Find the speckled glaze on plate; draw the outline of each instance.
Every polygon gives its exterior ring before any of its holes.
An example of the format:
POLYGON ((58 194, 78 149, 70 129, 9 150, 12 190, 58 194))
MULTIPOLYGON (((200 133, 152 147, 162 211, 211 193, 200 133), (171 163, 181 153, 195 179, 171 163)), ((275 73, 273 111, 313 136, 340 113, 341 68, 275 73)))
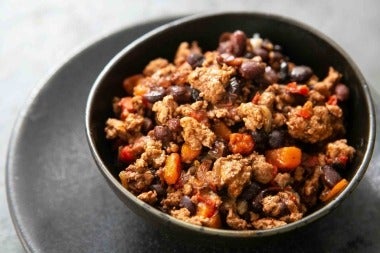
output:
MULTIPOLYGON (((18 120, 10 143, 7 161, 6 187, 10 210, 14 224, 21 241, 28 252, 226 252, 272 252, 280 250, 284 252, 304 252, 310 250, 317 252, 380 252, 380 210, 380 190, 379 155, 380 151, 377 144, 373 158, 365 176, 355 191, 332 213, 323 219, 307 226, 275 238, 269 238, 257 247, 204 244, 195 243, 191 240, 178 239, 145 222, 126 207, 116 196, 108 186, 97 169, 87 145, 83 119, 86 101, 91 86, 104 65, 124 46, 139 36, 172 19, 162 19, 122 30, 93 44, 69 60, 44 83, 30 100, 18 120)), ((379 109, 379 96, 374 93, 374 99, 379 109)))

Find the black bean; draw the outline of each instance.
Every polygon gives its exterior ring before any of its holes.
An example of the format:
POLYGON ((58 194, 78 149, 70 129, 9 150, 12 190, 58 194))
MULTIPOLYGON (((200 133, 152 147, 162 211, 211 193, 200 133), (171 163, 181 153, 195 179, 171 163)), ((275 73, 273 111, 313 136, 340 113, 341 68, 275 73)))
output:
POLYGON ((170 130, 169 127, 165 126, 158 125, 160 126, 154 126, 154 136, 155 136, 157 140, 161 140, 164 143, 166 143, 172 140, 172 135, 170 130))
POLYGON ((143 98, 148 101, 148 102, 153 103, 157 101, 162 100, 165 95, 165 89, 162 87, 157 87, 151 90, 147 93, 143 95, 143 98))
POLYGON ((185 196, 182 197, 179 204, 180 207, 184 207, 184 208, 188 209, 191 215, 195 214, 196 208, 195 204, 193 203, 189 197, 185 195, 185 196))
POLYGON ((243 62, 240 67, 239 70, 240 73, 243 78, 251 80, 256 78, 264 74, 266 65, 264 63, 251 60, 252 61, 248 60, 243 62))
POLYGON ((263 212, 262 211, 263 206, 261 202, 262 198, 254 198, 251 204, 252 210, 257 213, 263 212))
POLYGON ((188 86, 178 85, 174 85, 167 88, 166 92, 168 95, 172 95, 174 99, 177 103, 186 103, 191 101, 191 88, 188 86))
POLYGON ((324 165, 322 168, 322 172, 321 179, 324 184, 330 188, 331 188, 337 183, 341 180, 341 176, 339 174, 332 166, 328 165, 324 165))
POLYGON ((346 168, 346 164, 344 163, 343 163, 337 159, 336 159, 331 165, 335 170, 340 171, 344 170, 346 168))
POLYGON ((187 62, 190 64, 193 69, 197 67, 203 66, 202 65, 202 64, 204 60, 204 56, 202 54, 198 53, 193 53, 189 54, 187 58, 187 62))
POLYGON ((283 146, 284 146, 285 142, 285 136, 286 138, 285 131, 281 130, 274 129, 270 134, 269 133, 268 140, 269 146, 273 149, 279 148, 283 146))
POLYGON ((228 91, 231 94, 240 94, 242 90, 243 84, 242 80, 235 76, 231 78, 229 82, 228 91))
POLYGON ((161 184, 154 184, 149 187, 156 192, 158 197, 161 198, 165 196, 166 194, 166 192, 164 188, 161 184))
POLYGON ((303 83, 307 81, 313 74, 313 72, 310 67, 302 65, 298 66, 296 66, 291 70, 290 77, 292 81, 297 81, 295 82, 303 83))
POLYGON ((200 96, 200 91, 194 88, 191 88, 191 96, 194 101, 198 101, 202 99, 200 97, 199 94, 200 96))
POLYGON ((263 151, 267 149, 268 141, 268 137, 266 133, 264 131, 260 130, 255 130, 257 131, 252 131, 251 134, 253 138, 255 145, 255 150, 260 151, 258 152, 263 151))
POLYGON ((338 100, 343 101, 347 100, 349 97, 349 88, 345 85, 341 83, 340 83, 336 85, 335 90, 335 94, 338 99, 338 100))
POLYGON ((287 80, 289 73, 289 69, 288 62, 284 61, 282 61, 280 65, 280 69, 278 75, 280 82, 285 82, 287 80))
POLYGON ((146 117, 145 116, 142 127, 142 132, 145 133, 146 133, 152 129, 153 129, 153 123, 151 119, 146 117))
POLYGON ((276 72, 269 66, 268 65, 265 69, 265 71, 263 81, 266 85, 270 85, 278 82, 278 76, 276 72))
POLYGON ((261 191, 262 190, 260 185, 258 183, 254 182, 253 182, 246 187, 244 189, 240 196, 240 198, 244 199, 245 200, 250 201, 256 197, 261 191))
POLYGON ((255 56, 259 56, 261 57, 263 61, 267 61, 268 59, 268 51, 266 49, 262 48, 255 48, 253 49, 253 53, 255 56))
POLYGON ((247 38, 245 33, 239 30, 237 30, 231 35, 230 39, 232 43, 233 48, 233 52, 232 53, 236 56, 243 56, 246 50, 246 44, 247 38))

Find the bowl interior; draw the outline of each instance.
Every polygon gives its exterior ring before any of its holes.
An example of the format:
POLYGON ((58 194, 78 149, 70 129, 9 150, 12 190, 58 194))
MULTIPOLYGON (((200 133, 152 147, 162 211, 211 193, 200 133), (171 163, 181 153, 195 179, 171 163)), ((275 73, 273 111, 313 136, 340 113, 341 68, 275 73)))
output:
POLYGON ((104 70, 97 80, 89 98, 87 112, 87 124, 90 142, 94 152, 100 161, 111 174, 117 181, 119 171, 114 165, 114 156, 111 152, 110 144, 105 138, 104 130, 105 122, 108 117, 112 117, 112 100, 114 96, 121 96, 125 95, 121 85, 124 78, 134 74, 140 73, 149 61, 158 57, 166 58, 171 62, 179 44, 184 41, 198 41, 199 46, 205 51, 215 49, 218 44, 218 39, 220 34, 227 31, 242 30, 249 36, 258 33, 264 38, 268 38, 274 43, 282 46, 284 54, 288 55, 295 63, 309 65, 320 78, 326 76, 329 66, 333 67, 343 74, 342 82, 350 87, 350 98, 346 106, 347 137, 350 144, 358 151, 352 165, 352 169, 347 172, 346 178, 351 179, 360 170, 360 179, 366 168, 362 163, 363 157, 368 154, 374 138, 371 132, 373 128, 371 102, 365 81, 357 68, 343 51, 326 37, 318 32, 297 22, 276 16, 253 13, 230 13, 228 14, 218 14, 193 18, 187 18, 173 23, 150 33, 129 46, 116 56, 104 70))

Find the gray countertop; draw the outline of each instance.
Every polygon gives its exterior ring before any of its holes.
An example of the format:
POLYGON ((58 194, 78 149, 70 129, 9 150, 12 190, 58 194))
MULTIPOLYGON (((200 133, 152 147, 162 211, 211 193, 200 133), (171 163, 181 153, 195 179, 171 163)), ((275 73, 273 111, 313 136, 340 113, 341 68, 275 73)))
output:
POLYGON ((238 10, 251 11, 261 11, 284 15, 304 22, 314 27, 324 33, 338 43, 353 59, 362 71, 372 89, 380 91, 380 74, 378 60, 380 56, 380 17, 379 13, 380 1, 341 1, 333 0, 322 3, 315 1, 274 1, 270 0, 262 1, 245 1, 241 0, 229 1, 196 0, 190 1, 171 1, 167 0, 153 1, 144 0, 134 1, 129 0, 95 1, 86 0, 78 1, 70 0, 54 1, 2 0, 0 4, 0 154, 0 252, 24 252, 12 224, 7 205, 4 180, 7 148, 13 126, 18 114, 35 87, 72 55, 84 48, 92 42, 108 34, 125 27, 166 16, 175 16, 201 12, 238 10))

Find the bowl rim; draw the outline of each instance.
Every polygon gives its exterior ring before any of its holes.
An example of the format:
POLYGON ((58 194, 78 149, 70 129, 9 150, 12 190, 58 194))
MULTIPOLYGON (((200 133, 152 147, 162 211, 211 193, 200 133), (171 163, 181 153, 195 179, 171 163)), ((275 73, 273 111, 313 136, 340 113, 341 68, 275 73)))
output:
POLYGON ((194 14, 176 19, 158 27, 141 36, 126 46, 109 61, 98 76, 92 86, 88 96, 85 112, 85 126, 87 141, 93 157, 99 169, 109 184, 113 186, 113 190, 124 195, 135 204, 143 208, 156 218, 164 220, 172 225, 194 232, 199 232, 218 237, 241 238, 264 237, 284 233, 296 229, 313 222, 326 215, 334 209, 345 199, 349 196, 359 183, 364 175, 371 159, 375 143, 376 131, 375 112, 373 102, 368 84, 355 62, 351 58, 336 42, 315 28, 300 21, 281 15, 263 12, 249 11, 231 11, 223 12, 207 12, 199 14, 194 14), (148 39, 167 30, 180 25, 190 23, 202 19, 209 19, 219 17, 235 16, 236 15, 254 16, 258 18, 263 18, 272 19, 306 31, 319 38, 329 45, 336 51, 341 54, 352 68, 361 83, 361 87, 365 97, 365 102, 369 112, 369 131, 367 147, 362 160, 356 172, 345 189, 333 200, 319 209, 311 213, 299 220, 276 228, 261 230, 232 230, 211 228, 188 223, 175 218, 151 206, 138 198, 124 187, 112 174, 107 168, 97 151, 91 130, 90 119, 92 106, 97 89, 112 68, 116 64, 123 58, 125 54, 132 50, 138 45, 148 39))

